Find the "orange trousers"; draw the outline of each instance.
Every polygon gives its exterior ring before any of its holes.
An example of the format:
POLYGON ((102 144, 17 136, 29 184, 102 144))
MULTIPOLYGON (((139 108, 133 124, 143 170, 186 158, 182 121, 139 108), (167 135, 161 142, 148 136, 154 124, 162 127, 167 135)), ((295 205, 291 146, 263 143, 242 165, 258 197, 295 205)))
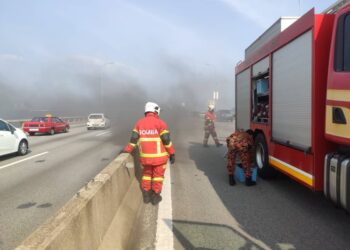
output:
POLYGON ((141 186, 142 190, 147 191, 153 190, 157 194, 161 193, 164 179, 164 175, 166 167, 165 163, 164 165, 154 166, 147 165, 143 166, 143 173, 142 177, 141 186))

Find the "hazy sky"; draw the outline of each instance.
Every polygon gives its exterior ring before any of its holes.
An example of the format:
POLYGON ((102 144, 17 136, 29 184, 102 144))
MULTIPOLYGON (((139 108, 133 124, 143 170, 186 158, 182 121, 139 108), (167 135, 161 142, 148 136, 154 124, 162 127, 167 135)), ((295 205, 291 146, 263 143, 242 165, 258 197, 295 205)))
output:
MULTIPOLYGON (((133 79, 150 93, 167 91, 167 87, 182 82, 189 84, 195 81, 194 88, 203 100, 209 99, 214 88, 220 89, 226 106, 233 106, 230 102, 234 82, 233 71, 235 64, 243 58, 244 49, 281 16, 297 16, 314 7, 318 13, 332 4, 335 0, 265 0, 178 0, 174 1, 160 0, 132 0, 128 1, 110 0, 78 0, 72 1, 13 0, 0 2, 0 80, 5 84, 16 86, 39 84, 49 84, 60 76, 67 75, 67 71, 89 71, 98 74, 102 71, 105 79, 114 78, 125 79, 133 79), (107 61, 115 64, 104 65, 107 61), (205 84, 209 85, 206 89, 205 84)), ((70 91, 80 91, 80 87, 71 86, 70 91)))

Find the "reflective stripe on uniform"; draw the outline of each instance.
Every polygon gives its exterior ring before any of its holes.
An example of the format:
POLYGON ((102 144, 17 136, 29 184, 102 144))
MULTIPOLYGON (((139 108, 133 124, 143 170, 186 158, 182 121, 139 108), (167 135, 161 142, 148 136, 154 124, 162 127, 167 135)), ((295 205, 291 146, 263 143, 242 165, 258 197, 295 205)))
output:
POLYGON ((163 182, 164 178, 162 177, 156 177, 152 179, 153 181, 158 182, 163 182))
POLYGON ((153 179, 149 176, 144 176, 143 175, 142 180, 150 181, 153 179))
POLYGON ((137 130, 135 129, 133 129, 134 132, 138 134, 139 134, 137 130))
POLYGON ((154 158, 159 157, 168 156, 168 153, 167 152, 159 153, 151 154, 147 154, 140 152, 140 156, 146 158, 154 158))
POLYGON ((130 146, 135 147, 136 145, 137 144, 131 143, 129 143, 130 146))
POLYGON ((161 132, 160 135, 161 137, 164 133, 165 134, 170 132, 167 130, 165 130, 161 132))
POLYGON ((146 158, 154 158, 159 157, 168 156, 168 153, 166 152, 161 153, 161 140, 158 136, 157 138, 140 138, 139 140, 139 144, 141 144, 141 142, 156 142, 157 146, 157 152, 158 153, 150 154, 143 153, 143 151, 141 147, 139 147, 140 149, 140 156, 146 158))
POLYGON ((160 143, 161 139, 158 137, 154 138, 140 138, 139 141, 142 142, 158 142, 159 141, 160 143))

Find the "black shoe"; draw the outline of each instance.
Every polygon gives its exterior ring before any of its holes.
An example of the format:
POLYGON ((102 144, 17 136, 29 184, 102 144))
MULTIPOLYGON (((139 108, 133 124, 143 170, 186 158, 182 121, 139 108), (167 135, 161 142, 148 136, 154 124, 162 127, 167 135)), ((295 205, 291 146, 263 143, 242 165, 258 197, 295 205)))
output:
POLYGON ((229 184, 232 186, 236 185, 235 178, 234 180, 234 175, 229 175, 229 184))
POLYGON ((144 191, 142 192, 143 196, 143 201, 145 204, 149 204, 147 203, 151 202, 152 194, 153 193, 150 189, 150 191, 144 191))
POLYGON ((216 144, 217 147, 220 147, 224 144, 219 143, 216 144))
POLYGON ((152 200, 152 205, 156 205, 159 204, 159 203, 162 199, 161 195, 156 193, 153 193, 152 200))
POLYGON ((246 178, 245 182, 246 186, 252 186, 256 185, 256 182, 251 179, 251 177, 246 177, 246 178))

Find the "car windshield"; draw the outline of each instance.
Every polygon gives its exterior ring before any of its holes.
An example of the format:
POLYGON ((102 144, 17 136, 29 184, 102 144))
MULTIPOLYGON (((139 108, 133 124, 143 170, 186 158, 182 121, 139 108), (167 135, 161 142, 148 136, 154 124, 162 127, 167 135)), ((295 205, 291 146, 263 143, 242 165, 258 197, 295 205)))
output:
POLYGON ((88 119, 101 119, 104 117, 101 115, 90 115, 88 119))
POLYGON ((48 118, 46 117, 35 117, 30 121, 35 122, 47 122, 48 120, 48 118))

